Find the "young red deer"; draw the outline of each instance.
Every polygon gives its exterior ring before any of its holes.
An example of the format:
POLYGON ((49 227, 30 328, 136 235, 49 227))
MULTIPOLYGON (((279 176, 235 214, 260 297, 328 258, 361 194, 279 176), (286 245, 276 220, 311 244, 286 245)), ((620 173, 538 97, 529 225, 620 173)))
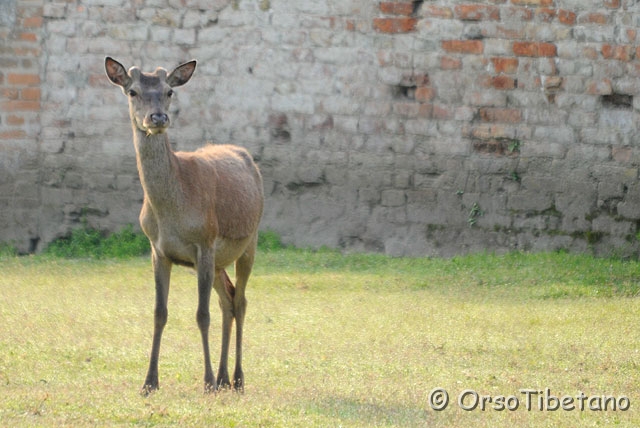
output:
POLYGON ((192 61, 179 66, 170 73, 159 67, 152 73, 143 73, 137 66, 127 70, 118 62, 108 56, 105 61, 106 73, 111 82, 121 87, 128 98, 138 170, 144 193, 144 200, 140 216, 141 227, 151 242, 156 293, 153 340, 149 366, 142 392, 147 394, 158 388, 158 360, 162 333, 168 317, 167 302, 172 264, 191 266, 197 270, 198 284, 197 323, 201 332, 204 355, 204 385, 207 392, 231 385, 227 365, 232 323, 236 320, 236 361, 233 383, 235 390, 243 391, 244 383, 241 361, 243 325, 246 307, 245 289, 253 265, 257 241, 258 226, 263 210, 263 186, 259 170, 246 150, 233 145, 209 145, 194 152, 172 152, 166 132, 170 122, 168 110, 174 88, 187 83, 195 70, 196 62, 192 61), (210 321, 209 305, 212 286, 217 291, 222 315, 222 341, 220 363, 216 381, 211 366, 208 336, 210 321), (235 261, 236 281, 235 288, 224 269, 235 261))

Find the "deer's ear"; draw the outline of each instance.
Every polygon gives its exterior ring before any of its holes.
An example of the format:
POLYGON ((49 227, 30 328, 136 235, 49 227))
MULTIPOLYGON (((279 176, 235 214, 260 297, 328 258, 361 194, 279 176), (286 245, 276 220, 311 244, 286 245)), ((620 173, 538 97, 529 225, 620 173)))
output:
POLYGON ((132 79, 130 78, 122 64, 110 57, 105 57, 105 67, 106 73, 111 82, 115 84, 124 88, 130 84, 132 79))
POLYGON ((175 87, 180 86, 185 84, 189 81, 195 70, 196 66, 196 61, 192 60, 177 67, 171 72, 167 78, 167 82, 171 87, 175 87))

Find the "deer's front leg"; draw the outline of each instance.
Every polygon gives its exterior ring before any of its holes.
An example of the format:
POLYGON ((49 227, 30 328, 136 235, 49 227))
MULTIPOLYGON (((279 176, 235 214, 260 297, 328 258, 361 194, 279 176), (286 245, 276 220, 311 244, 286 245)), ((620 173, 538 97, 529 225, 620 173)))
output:
POLYGON ((152 260, 155 280, 156 296, 154 315, 154 328, 153 339, 149 367, 141 393, 146 395, 159 388, 158 373, 158 365, 159 355, 162 333, 167 321, 168 315, 167 303, 169 290, 171 267, 171 262, 167 259, 158 255, 154 249, 152 252, 152 260))
POLYGON ((215 378, 212 369, 210 357, 209 341, 208 337, 210 322, 210 312, 209 308, 214 272, 214 261, 212 249, 201 249, 199 253, 197 268, 198 278, 198 307, 196 317, 198 326, 200 330, 202 339, 204 358, 204 384, 205 392, 213 392, 216 388, 215 378))

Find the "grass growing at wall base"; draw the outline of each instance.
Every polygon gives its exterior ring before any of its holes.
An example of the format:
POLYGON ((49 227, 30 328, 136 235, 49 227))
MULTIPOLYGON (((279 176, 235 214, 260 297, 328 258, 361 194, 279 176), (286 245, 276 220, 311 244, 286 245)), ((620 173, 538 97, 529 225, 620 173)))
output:
POLYGON ((112 258, 125 258, 143 255, 150 253, 150 245, 148 239, 144 234, 134 231, 132 226, 129 225, 118 232, 109 234, 85 226, 81 228, 74 229, 70 236, 56 240, 49 245, 44 252, 46 255, 64 258, 93 258, 97 259, 112 258))
MULTIPOLYGON (((109 234, 86 226, 74 229, 68 237, 58 239, 48 245, 44 252, 45 255, 63 258, 74 258, 81 259, 85 258, 102 259, 115 258, 120 259, 150 254, 150 246, 148 238, 141 232, 136 232, 130 224, 118 232, 109 234)), ((278 234, 269 230, 259 232, 258 246, 261 251, 272 251, 285 249, 278 234)), ((8 245, 0 245, 0 257, 10 257, 16 255, 15 249, 8 245)))

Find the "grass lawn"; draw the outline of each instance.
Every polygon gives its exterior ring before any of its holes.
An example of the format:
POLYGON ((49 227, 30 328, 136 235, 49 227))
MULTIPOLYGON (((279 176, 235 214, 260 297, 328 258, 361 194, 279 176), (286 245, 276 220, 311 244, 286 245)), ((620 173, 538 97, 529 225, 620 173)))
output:
MULTIPOLYGON (((343 255, 333 252, 282 249, 260 253, 247 293, 249 302, 245 334, 245 395, 224 391, 212 396, 203 394, 201 345, 195 318, 197 291, 193 272, 175 267, 169 301, 169 318, 160 355, 160 390, 146 399, 138 394, 145 375, 151 341, 154 293, 151 267, 147 257, 124 260, 67 260, 50 257, 0 257, 0 426, 226 426, 230 427, 445 426, 640 426, 640 263, 558 253, 542 254, 475 255, 450 259, 394 259, 376 255, 343 255), (539 396, 545 409, 556 402, 536 393, 547 388, 553 397, 571 396, 576 410, 539 410, 539 396), (447 409, 433 411, 429 403, 434 388, 443 388, 450 395, 447 409), (471 407, 476 396, 492 396, 483 409, 465 410, 457 402, 464 392, 463 407, 471 407), (515 410, 493 410, 500 395, 515 410), (602 396, 610 397, 607 412, 588 409, 602 404, 602 396), (525 389, 531 391, 532 410, 527 410, 525 389), (612 401, 628 409, 611 411, 612 401), (587 398, 579 411, 581 391, 587 398)), ((212 354, 216 370, 219 348, 220 316, 214 299, 212 306, 212 354)))

